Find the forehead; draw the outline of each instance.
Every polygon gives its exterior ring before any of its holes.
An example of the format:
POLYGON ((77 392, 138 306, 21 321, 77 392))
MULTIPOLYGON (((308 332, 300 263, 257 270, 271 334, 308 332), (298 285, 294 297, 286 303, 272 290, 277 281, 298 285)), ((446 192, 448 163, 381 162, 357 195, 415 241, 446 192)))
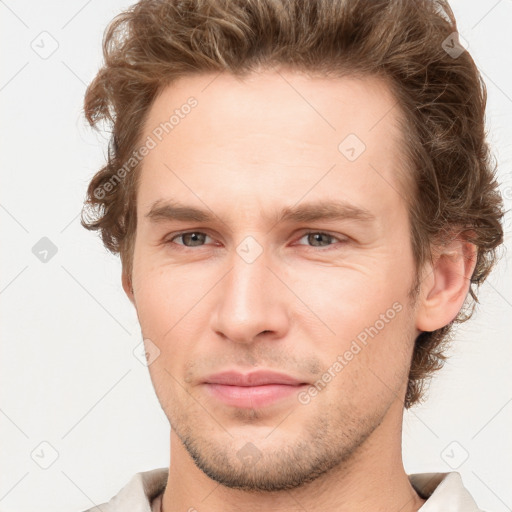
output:
POLYGON ((186 195, 197 203, 199 197, 214 203, 219 200, 219 192, 232 199, 222 204, 231 206, 257 204, 259 211, 265 210, 264 198, 283 198, 287 204, 294 204, 306 193, 309 199, 338 195, 344 199, 356 199, 365 202, 403 202, 400 175, 403 163, 401 133, 398 123, 400 110, 386 83, 374 77, 313 78, 296 72, 266 71, 239 78, 229 74, 208 74, 184 77, 162 90, 149 111, 141 138, 142 142, 152 139, 154 146, 143 160, 139 190, 139 203, 146 212, 155 200, 186 195))

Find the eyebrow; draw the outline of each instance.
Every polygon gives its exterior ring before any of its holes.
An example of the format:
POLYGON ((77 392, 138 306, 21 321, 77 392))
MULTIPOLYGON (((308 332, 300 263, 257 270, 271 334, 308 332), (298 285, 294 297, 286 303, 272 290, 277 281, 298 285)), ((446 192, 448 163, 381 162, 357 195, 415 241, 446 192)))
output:
MULTIPOLYGON (((272 220, 277 224, 287 222, 301 223, 322 220, 344 220, 348 219, 366 222, 374 221, 376 216, 367 209, 342 201, 331 201, 319 201, 303 203, 282 209, 277 216, 270 218, 266 216, 266 220, 272 220)), ((154 222, 171 221, 198 222, 212 223, 220 218, 210 210, 197 208, 185 205, 177 201, 168 199, 161 199, 154 202, 145 216, 154 222)))

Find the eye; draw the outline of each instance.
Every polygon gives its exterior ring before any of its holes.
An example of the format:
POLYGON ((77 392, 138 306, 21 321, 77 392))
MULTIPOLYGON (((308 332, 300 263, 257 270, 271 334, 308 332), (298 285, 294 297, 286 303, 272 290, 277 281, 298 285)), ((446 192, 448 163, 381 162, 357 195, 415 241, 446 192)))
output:
MULTIPOLYGON (((299 240, 299 241, 305 238, 307 239, 307 242, 312 244, 312 247, 323 247, 333 245, 333 243, 328 243, 336 240, 342 242, 343 244, 346 240, 324 232, 308 232, 303 235, 299 240)), ((298 245, 304 245, 303 243, 298 245)))
MULTIPOLYGON (((189 248, 202 246, 206 243, 206 238, 211 238, 206 233, 198 231, 190 231, 176 234, 164 242, 167 244, 173 244, 189 248), (176 242, 176 240, 181 240, 181 242, 176 242)), ((299 242, 305 238, 310 247, 328 247, 335 244, 336 241, 343 243, 347 241, 344 237, 342 238, 323 232, 307 232, 297 241, 299 242)), ((304 245, 306 244, 299 243, 299 245, 304 245)))
POLYGON ((182 245, 186 247, 194 247, 203 245, 205 238, 209 236, 202 232, 194 231, 190 231, 192 232, 188 232, 178 233, 171 238, 165 243, 175 243, 174 240, 181 239, 183 243, 177 243, 177 245, 182 245))

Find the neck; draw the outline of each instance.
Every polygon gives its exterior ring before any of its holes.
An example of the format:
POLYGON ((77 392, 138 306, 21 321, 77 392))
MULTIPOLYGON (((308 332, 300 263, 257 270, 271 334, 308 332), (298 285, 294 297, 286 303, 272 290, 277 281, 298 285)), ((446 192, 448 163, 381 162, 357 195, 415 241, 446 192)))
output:
POLYGON ((211 512, 234 512, 242 509, 248 512, 264 510, 286 512, 299 509, 310 512, 349 511, 391 511, 410 512, 417 511, 425 502, 414 490, 403 467, 401 448, 403 405, 398 399, 391 407, 382 422, 348 459, 315 480, 294 489, 275 492, 249 492, 225 487, 212 480, 197 467, 175 433, 171 432, 172 455, 168 479, 162 502, 162 512, 193 511, 207 510, 211 512))

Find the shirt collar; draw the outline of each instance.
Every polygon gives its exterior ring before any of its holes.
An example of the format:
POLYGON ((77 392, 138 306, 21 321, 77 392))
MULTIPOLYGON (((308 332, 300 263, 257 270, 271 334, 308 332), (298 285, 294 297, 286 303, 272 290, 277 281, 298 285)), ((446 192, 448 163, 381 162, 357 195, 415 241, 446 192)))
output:
MULTIPOLYGON (((456 472, 449 473, 420 473, 408 475, 409 480, 414 488, 422 498, 427 500, 418 512, 482 512, 478 507, 468 491, 463 484, 460 474, 456 472)), ((151 501, 164 490, 167 482, 168 474, 168 468, 161 468, 135 474, 126 486, 106 504, 101 505, 102 512, 118 512, 126 510, 133 512, 151 512, 151 501)), ((87 512, 98 510, 94 508, 87 512)))
POLYGON ((418 512, 482 512, 478 507, 470 494, 463 484, 460 474, 456 472, 448 473, 420 473, 408 475, 411 484, 422 498, 427 500, 418 512))

